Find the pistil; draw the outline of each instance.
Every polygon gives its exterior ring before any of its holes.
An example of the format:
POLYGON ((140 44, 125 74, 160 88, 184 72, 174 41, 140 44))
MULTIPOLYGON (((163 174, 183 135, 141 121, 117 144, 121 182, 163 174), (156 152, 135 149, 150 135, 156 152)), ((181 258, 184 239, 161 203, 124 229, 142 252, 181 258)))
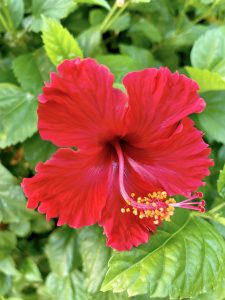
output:
POLYGON ((142 197, 136 197, 135 193, 131 193, 129 196, 125 188, 124 181, 124 156, 120 145, 118 141, 113 144, 115 148, 118 157, 119 169, 119 185, 121 194, 126 203, 125 207, 121 207, 121 213, 128 213, 132 212, 134 215, 139 216, 140 219, 147 218, 152 218, 154 223, 157 224, 161 223, 162 220, 170 221, 170 217, 174 214, 175 207, 178 207, 186 209, 195 210, 202 212, 206 211, 205 210, 205 201, 203 200, 196 201, 196 199, 202 198, 203 194, 199 192, 194 193, 191 197, 181 202, 177 203, 174 198, 168 197, 166 191, 159 191, 147 194, 149 195, 142 197))

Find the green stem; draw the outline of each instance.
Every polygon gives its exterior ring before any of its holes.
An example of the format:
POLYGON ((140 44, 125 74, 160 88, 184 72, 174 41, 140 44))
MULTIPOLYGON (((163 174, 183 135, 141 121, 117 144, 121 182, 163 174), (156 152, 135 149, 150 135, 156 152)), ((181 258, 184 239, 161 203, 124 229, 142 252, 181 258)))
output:
POLYGON ((103 34, 105 32, 107 27, 108 27, 108 22, 109 24, 110 20, 118 8, 117 3, 117 1, 115 1, 113 6, 110 11, 107 15, 102 24, 101 25, 100 30, 103 34))
POLYGON ((9 32, 10 30, 9 26, 8 26, 7 22, 4 17, 1 13, 0 11, 0 21, 6 32, 9 32))
POLYGON ((209 213, 214 213, 221 209, 225 206, 225 202, 223 203, 222 203, 219 205, 210 210, 209 213))
POLYGON ((10 31, 14 33, 15 31, 14 23, 13 23, 9 10, 7 5, 3 5, 2 8, 3 11, 5 15, 8 25, 8 26, 10 30, 10 31))
POLYGON ((198 23, 209 16, 211 12, 212 9, 217 5, 217 1, 216 1, 211 5, 213 6, 208 7, 210 8, 206 10, 205 13, 204 13, 193 20, 192 21, 193 24, 197 24, 198 23))
POLYGON ((109 21, 106 27, 105 26, 105 31, 107 31, 110 27, 121 15, 127 7, 129 5, 129 1, 127 1, 116 13, 113 17, 112 15, 111 21, 110 19, 109 21))

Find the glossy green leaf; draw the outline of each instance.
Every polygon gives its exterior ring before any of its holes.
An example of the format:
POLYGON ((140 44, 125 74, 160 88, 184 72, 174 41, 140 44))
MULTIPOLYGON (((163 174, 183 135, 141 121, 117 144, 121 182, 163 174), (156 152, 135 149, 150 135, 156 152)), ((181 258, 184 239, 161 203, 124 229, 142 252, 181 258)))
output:
POLYGON ((155 25, 147 21, 146 19, 142 18, 139 22, 135 22, 131 27, 129 31, 131 35, 135 34, 142 35, 150 41, 153 42, 159 42, 162 40, 162 36, 161 33, 155 25))
POLYGON ((1 251, 6 250, 6 251, 10 251, 14 248, 15 248, 17 241, 15 236, 12 232, 6 231, 0 231, 0 247, 1 251))
POLYGON ((115 76, 115 80, 119 82, 120 81, 121 81, 123 76, 127 74, 129 72, 135 71, 140 69, 140 64, 134 60, 130 57, 123 55, 103 55, 105 56, 100 56, 96 57, 96 58, 98 62, 107 66, 115 76))
POLYGON ((206 69, 202 69, 190 67, 186 67, 187 72, 189 73, 190 77, 198 83, 200 88, 200 92, 210 91, 217 90, 225 90, 225 81, 218 73, 214 72, 212 72, 206 69))
POLYGON ((39 290, 40 298, 42 300, 52 300, 59 299, 59 295, 61 299, 70 300, 91 300, 91 299, 87 293, 84 288, 83 282, 83 278, 82 274, 78 271, 73 271, 73 272, 65 276, 59 275, 60 274, 51 273, 48 275, 45 286, 39 290))
POLYGON ((24 140, 32 135, 37 129, 37 116, 36 112, 37 108, 37 102, 33 95, 25 92, 21 89, 14 85, 1 83, 0 86, 0 148, 4 148, 8 146, 13 145, 24 140), (20 121, 23 120, 23 122, 20 121))
POLYGON ((82 32, 77 38, 78 41, 81 48, 82 48, 84 55, 84 56, 89 57, 90 55, 90 57, 95 55, 101 42, 101 33, 99 27, 92 27, 82 32))
POLYGON ((42 36, 46 53, 52 62, 53 64, 57 65, 65 59, 71 59, 77 57, 83 57, 83 54, 76 40, 69 32, 69 31, 56 21, 46 18, 44 20, 44 25, 42 31, 43 35, 42 36))
POLYGON ((225 164, 223 170, 220 171, 219 177, 217 182, 217 186, 218 192, 219 193, 221 197, 225 198, 225 164))
MULTIPOLYGON (((26 221, 30 219, 33 215, 30 211, 26 209, 26 203, 21 189, 16 180, 8 170, 0 164, 0 222, 9 223, 18 223, 22 221, 26 221)), ((1 246, 1 240, 0 242, 0 248, 1 246)))
POLYGON ((142 67, 143 68, 151 67, 155 65, 155 61, 153 56, 151 52, 149 50, 131 45, 127 45, 121 44, 119 47, 122 54, 130 56, 132 59, 139 63, 142 67))
POLYGON ((29 221, 23 220, 24 221, 19 223, 17 222, 13 222, 9 224, 9 229, 19 237, 23 237, 27 236, 30 232, 31 228, 31 225, 29 221))
POLYGON ((202 69, 207 69, 212 71, 216 71, 225 77, 225 66, 224 68, 225 62, 225 27, 217 27, 219 28, 210 29, 195 42, 191 52, 191 60, 192 66, 202 69))
POLYGON ((94 227, 88 227, 83 229, 79 234, 79 243, 85 277, 85 281, 88 293, 92 294, 98 292, 107 270, 107 264, 109 259, 111 255, 111 249, 105 246, 105 237, 102 231, 99 227, 92 226, 94 227))
POLYGON ((104 7, 109 10, 110 9, 110 5, 109 5, 108 1, 104 0, 76 0, 76 3, 82 3, 87 4, 96 5, 104 7))
POLYGON ((63 227, 58 229, 51 235, 46 247, 46 252, 49 262, 52 271, 60 276, 68 275, 69 273, 73 271, 80 262, 79 260, 79 256, 77 240, 77 234, 75 230, 67 227, 63 227))
POLYGON ((12 258, 9 253, 2 252, 0 248, 0 272, 6 275, 15 275, 17 272, 14 260, 12 258))
POLYGON ((69 13, 73 11, 76 6, 76 4, 74 0, 32 0, 32 29, 36 32, 40 31, 42 26, 42 21, 41 17, 43 16, 58 20, 64 18, 69 15, 69 13))
POLYGON ((16 76, 19 82, 24 90, 30 92, 35 95, 39 94, 44 83, 44 80, 48 79, 50 71, 53 69, 51 64, 49 60, 44 53, 40 50, 35 52, 18 56, 13 62, 13 69, 16 76))
POLYGON ((55 151, 58 148, 51 143, 47 141, 43 141, 38 134, 36 134, 30 138, 26 140, 24 144, 25 158, 29 163, 29 165, 33 168, 40 162, 44 162, 50 158, 55 151))
POLYGON ((201 95, 206 102, 206 107, 203 113, 197 115, 197 117, 200 123, 202 129, 206 132, 209 137, 219 142, 225 143, 225 125, 224 127, 225 119, 225 91, 213 91, 211 92, 206 92, 201 94, 201 95))
MULTIPOLYGON (((18 27, 22 21, 24 13, 24 4, 23 0, 9 0, 6 2, 7 1, 3 1, 3 3, 7 3, 6 7, 9 14, 10 20, 11 20, 9 26, 11 30, 18 27)), ((0 32, 5 30, 0 21, 0 32)))
POLYGON ((152 236, 148 244, 139 247, 128 252, 115 253, 110 260, 109 265, 109 269, 102 287, 102 291, 112 290, 115 292, 121 292, 126 290, 130 296, 134 295, 147 293, 150 297, 168 297, 172 299, 193 297, 213 289, 220 283, 225 275, 223 264, 225 257, 225 242, 217 232, 210 224, 203 220, 177 211, 171 223, 165 224, 156 234, 152 236))
POLYGON ((212 292, 210 293, 205 293, 193 299, 194 300, 215 300, 213 299, 218 300, 224 300, 225 294, 224 286, 225 282, 224 280, 219 287, 220 288, 218 288, 212 292))
POLYGON ((35 262, 30 258, 26 258, 23 262, 23 263, 20 270, 22 276, 21 280, 23 280, 34 283, 39 282, 43 281, 42 280, 41 274, 35 262))
POLYGON ((11 289, 12 283, 12 277, 8 275, 6 275, 0 272, 0 295, 4 295, 11 289))
POLYGON ((130 26, 131 21, 131 17, 129 13, 125 13, 119 17, 115 22, 113 22, 109 28, 109 30, 112 30, 116 32, 117 34, 123 31, 128 29, 130 26))
POLYGON ((7 230, 8 231, 0 231, 0 273, 11 276, 11 275, 15 275, 17 272, 14 261, 11 256, 12 255, 12 251, 15 247, 17 242, 15 235, 11 232, 7 230))

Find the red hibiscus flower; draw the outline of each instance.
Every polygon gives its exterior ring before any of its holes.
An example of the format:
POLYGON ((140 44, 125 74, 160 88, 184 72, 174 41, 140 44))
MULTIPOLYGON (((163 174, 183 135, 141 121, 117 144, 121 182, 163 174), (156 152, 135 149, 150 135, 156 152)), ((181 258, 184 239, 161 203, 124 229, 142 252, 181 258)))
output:
POLYGON ((61 148, 47 162, 38 164, 36 168, 37 174, 32 178, 23 179, 22 186, 28 200, 28 208, 38 208, 39 212, 45 213, 47 219, 58 217, 58 225, 67 224, 71 227, 77 228, 97 223, 104 228, 108 245, 118 250, 126 250, 148 241, 150 235, 163 220, 169 221, 175 207, 181 207, 204 211, 204 200, 193 200, 203 195, 195 192, 202 183, 203 178, 209 174, 208 167, 213 163, 208 157, 210 150, 202 138, 202 132, 197 130, 188 115, 201 112, 206 105, 197 93, 198 85, 193 81, 177 72, 173 74, 166 68, 155 69, 151 68, 142 71, 129 73, 124 77, 123 82, 127 92, 125 93, 113 87, 114 77, 105 66, 97 64, 93 59, 64 60, 58 67, 58 73, 52 73, 50 83, 46 83, 39 101, 38 114, 39 118, 38 127, 41 137, 45 140, 49 140, 61 148), (190 197, 177 204, 172 196, 177 194, 190 197), (73 150, 74 145, 78 150, 73 150))

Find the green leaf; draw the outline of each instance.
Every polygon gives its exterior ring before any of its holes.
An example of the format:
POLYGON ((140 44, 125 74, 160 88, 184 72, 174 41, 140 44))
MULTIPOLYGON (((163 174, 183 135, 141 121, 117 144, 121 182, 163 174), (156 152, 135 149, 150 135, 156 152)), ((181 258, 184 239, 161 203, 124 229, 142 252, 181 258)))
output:
POLYGON ((131 35, 135 34, 140 35, 142 35, 152 42, 159 42, 162 40, 162 36, 161 33, 157 27, 153 24, 147 21, 146 19, 142 18, 138 21, 140 22, 135 22, 131 27, 129 31, 131 35))
POLYGON ((43 16, 58 20, 59 20, 66 17, 75 9, 76 5, 75 1, 73 0, 32 0, 32 18, 33 16, 32 23, 32 30, 36 32, 40 31, 42 26, 42 21, 41 17, 43 16))
POLYGON ((34 283, 37 282, 41 282, 42 280, 41 274, 36 264, 32 259, 28 257, 29 258, 25 258, 21 267, 20 271, 22 276, 22 280, 25 281, 34 283))
POLYGON ((224 286, 225 282, 223 281, 221 285, 221 286, 214 291, 210 293, 206 293, 198 296, 199 297, 197 297, 192 300, 213 300, 211 299, 220 300, 224 300, 225 294, 224 286))
POLYGON ((76 40, 69 32, 69 31, 56 21, 44 17, 44 25, 42 31, 43 35, 42 36, 45 49, 46 52, 53 64, 57 65, 65 59, 71 59, 77 57, 83 57, 83 54, 76 40))
POLYGON ((56 150, 58 148, 51 143, 47 141, 43 141, 38 134, 36 134, 30 138, 26 140, 24 144, 25 158, 29 163, 29 164, 33 169, 39 162, 43 162, 49 159, 56 150))
POLYGON ((183 25, 185 25, 184 28, 181 28, 179 33, 178 34, 176 30, 174 30, 174 38, 170 38, 172 39, 168 41, 169 44, 176 47, 177 48, 188 46, 192 46, 195 41, 203 34, 204 34, 207 29, 207 27, 199 24, 195 25, 194 26, 192 22, 188 22, 183 25))
POLYGON ((111 8, 109 4, 106 0, 76 0, 76 3, 81 3, 95 5, 101 6, 109 10, 111 8))
POLYGON ((6 230, 4 231, 0 231, 0 250, 2 251, 4 250, 9 252, 15 248, 16 246, 17 241, 15 235, 11 232, 6 230))
POLYGON ((168 297, 172 299, 194 297, 201 293, 207 292, 213 289, 220 284, 225 274, 223 263, 225 256, 225 242, 210 224, 200 218, 193 217, 178 210, 171 223, 165 224, 156 234, 152 236, 148 244, 139 247, 128 252, 115 253, 110 260, 109 265, 109 269, 102 287, 102 291, 112 290, 115 292, 121 292, 127 290, 129 296, 147 293, 151 297, 168 297))
POLYGON ((9 224, 9 229, 13 232, 18 236, 20 237, 24 237, 28 235, 30 233, 31 227, 30 222, 28 221, 23 220, 23 222, 19 223, 18 222, 12 223, 9 224))
POLYGON ((225 42, 225 27, 217 27, 219 28, 210 29, 195 42, 191 52, 191 60, 192 66, 202 69, 206 69, 220 73, 223 76, 225 76, 225 46, 224 48, 225 42), (219 64, 221 66, 218 68, 219 64))
POLYGON ((88 227, 82 229, 79 235, 79 243, 80 249, 83 265, 83 269, 85 276, 85 281, 88 293, 94 294, 99 291, 99 288, 105 276, 107 269, 107 264, 109 259, 111 255, 111 249, 105 246, 105 237, 102 232, 102 229, 96 226, 88 227))
POLYGON ((54 224, 53 220, 47 221, 46 220, 45 216, 40 214, 35 214, 35 215, 31 221, 31 226, 32 232, 37 233, 39 234, 48 232, 49 231, 54 228, 54 224))
POLYGON ((11 253, 2 251, 1 250, 0 248, 0 272, 6 275, 14 275, 18 272, 17 271, 15 267, 15 263, 11 256, 11 253))
POLYGON ((225 143, 225 125, 224 127, 225 121, 225 91, 213 91, 211 92, 206 92, 201 94, 201 95, 206 102, 206 107, 203 113, 197 115, 197 117, 201 126, 201 127, 212 140, 215 140, 219 142, 225 143))
POLYGON ((37 102, 34 98, 30 93, 26 93, 21 89, 14 85, 1 83, 0 86, 0 148, 4 148, 8 146, 13 145, 24 140, 34 134, 37 128, 37 116, 36 112, 37 108, 37 102))
POLYGON ((115 76, 116 81, 121 81, 122 77, 128 73, 129 72, 135 71, 140 69, 140 64, 131 58, 127 56, 123 55, 103 55, 101 56, 97 56, 96 58, 98 62, 107 66, 115 76))
POLYGON ((0 272, 0 295, 4 295, 8 293, 8 292, 11 288, 12 284, 12 277, 4 274, 0 272))
POLYGON ((82 49, 85 57, 89 57, 94 56, 94 55, 98 49, 102 39, 101 33, 99 27, 92 27, 82 32, 77 38, 78 42, 82 49))
POLYGON ((115 22, 113 22, 109 28, 109 30, 112 30, 116 32, 117 34, 123 31, 128 29, 130 26, 131 21, 131 17, 129 13, 125 13, 119 17, 115 22))
POLYGON ((142 67, 142 68, 146 68, 151 67, 155 65, 155 61, 153 56, 151 52, 149 50, 131 45, 126 45, 122 44, 120 45, 119 46, 120 51, 123 55, 127 55, 129 56, 134 60, 139 63, 142 67))
MULTIPOLYGON (((3 3, 5 2, 7 3, 8 1, 7 9, 8 7, 9 16, 12 23, 12 26, 16 28, 19 26, 22 21, 24 13, 24 5, 23 0, 9 0, 7 1, 3 1, 3 3)), ((0 21, 0 32, 4 30, 0 21)))
POLYGON ((219 193, 221 197, 225 198, 225 164, 223 170, 220 171, 219 177, 217 182, 217 186, 218 192, 219 193))
POLYGON ((86 292, 83 285, 83 278, 82 274, 78 271, 76 270, 66 276, 63 276, 59 274, 51 273, 48 275, 45 286, 41 289, 39 291, 40 296, 41 296, 40 300, 52 300, 59 299, 60 295, 60 299, 71 300, 91 300, 87 293, 86 292))
POLYGON ((75 269, 80 263, 78 248, 77 241, 77 234, 75 230, 67 227, 63 227, 56 230, 51 235, 49 240, 46 246, 46 254, 48 258, 50 266, 52 271, 60 276, 67 275, 75 269))
POLYGON ((49 60, 44 53, 40 50, 31 53, 22 55, 16 57, 13 62, 13 69, 16 76, 23 89, 28 92, 30 92, 35 95, 38 95, 40 92, 45 80, 49 77, 49 73, 52 69, 52 66, 49 60))
MULTIPOLYGON (((10 172, 0 164, 0 222, 9 223, 16 223, 25 222, 33 217, 33 213, 26 209, 26 203, 21 189, 17 182, 16 178, 14 178, 10 172)), ((1 246, 1 240, 0 242, 0 248, 1 246)))
POLYGON ((210 91, 215 90, 225 90, 225 81, 218 73, 209 71, 210 70, 204 69, 200 69, 191 67, 187 67, 184 69, 186 69, 192 79, 196 81, 198 83, 200 88, 200 92, 210 91))

